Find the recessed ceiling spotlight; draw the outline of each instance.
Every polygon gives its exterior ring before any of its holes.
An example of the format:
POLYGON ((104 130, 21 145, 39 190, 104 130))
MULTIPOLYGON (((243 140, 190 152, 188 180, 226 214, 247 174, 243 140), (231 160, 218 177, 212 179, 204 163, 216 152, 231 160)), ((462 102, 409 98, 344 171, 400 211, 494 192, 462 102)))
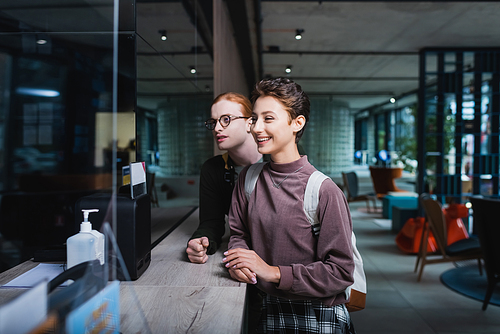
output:
POLYGON ((390 100, 391 103, 395 103, 396 101, 397 100, 393 97, 391 97, 390 100))
POLYGON ((296 29, 296 33, 295 38, 297 40, 301 40, 302 38, 302 33, 304 33, 304 29, 296 29))
POLYGON ((289 74, 290 73, 292 72, 292 65, 288 65, 285 69, 285 73, 289 74))
POLYGON ((197 73, 197 71, 195 67, 193 66, 191 66, 190 69, 190 73, 193 74, 197 73))
POLYGON ((158 33, 159 33, 161 37, 160 37, 162 41, 163 41, 167 40, 167 36, 166 31, 164 28, 163 30, 159 30, 158 33))
POLYGON ((42 45, 47 44, 47 40, 44 39, 40 39, 36 41, 37 44, 42 45))

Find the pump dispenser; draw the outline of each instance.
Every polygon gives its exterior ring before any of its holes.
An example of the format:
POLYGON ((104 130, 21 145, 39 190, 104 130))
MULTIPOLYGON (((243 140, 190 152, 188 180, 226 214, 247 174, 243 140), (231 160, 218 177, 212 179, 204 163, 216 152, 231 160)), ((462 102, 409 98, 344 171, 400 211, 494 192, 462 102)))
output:
POLYGON ((98 209, 82 209, 84 219, 80 226, 80 232, 67 239, 67 267, 68 269, 82 262, 98 259, 100 261, 101 265, 104 264, 104 235, 96 230, 92 230, 92 226, 89 220, 89 214, 93 212, 98 212, 98 209))

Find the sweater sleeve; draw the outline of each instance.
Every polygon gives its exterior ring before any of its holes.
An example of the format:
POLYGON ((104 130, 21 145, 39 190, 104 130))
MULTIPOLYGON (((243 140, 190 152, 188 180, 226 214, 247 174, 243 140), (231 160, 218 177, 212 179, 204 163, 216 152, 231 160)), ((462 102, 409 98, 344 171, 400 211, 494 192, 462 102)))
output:
POLYGON ((247 213, 248 200, 247 200, 245 192, 245 179, 248 167, 245 167, 241 172, 233 192, 229 215, 230 236, 229 245, 229 249, 238 248, 251 249, 251 245, 250 236, 248 228, 247 213))
POLYGON ((208 255, 214 254, 220 246, 222 238, 225 232, 225 216, 228 212, 228 208, 231 196, 232 188, 229 182, 225 182, 222 175, 224 167, 222 158, 219 156, 206 161, 202 167, 200 175, 199 214, 200 223, 198 228, 192 235, 190 239, 199 238, 204 236, 208 237, 210 245, 207 250, 208 255))
POLYGON ((351 241, 352 225, 348 204, 340 190, 331 180, 327 180, 321 185, 318 209, 318 218, 321 224, 321 228, 316 247, 317 261, 309 264, 293 264, 289 266, 280 266, 281 279, 277 289, 297 297, 314 298, 326 298, 325 303, 331 305, 345 302, 345 296, 342 292, 354 282, 353 277, 354 265, 351 241))

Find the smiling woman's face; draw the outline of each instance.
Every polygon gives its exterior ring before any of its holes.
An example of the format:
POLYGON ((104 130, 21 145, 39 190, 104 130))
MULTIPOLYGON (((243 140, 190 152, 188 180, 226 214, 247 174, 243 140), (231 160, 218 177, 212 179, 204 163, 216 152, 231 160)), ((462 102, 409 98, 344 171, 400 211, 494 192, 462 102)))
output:
POLYGON ((295 134, 303 126, 298 126, 296 120, 291 120, 290 116, 281 103, 273 97, 269 96, 262 96, 257 99, 254 105, 251 122, 252 120, 251 131, 257 143, 260 154, 269 154, 273 157, 282 153, 291 153, 290 149, 295 149, 295 134))

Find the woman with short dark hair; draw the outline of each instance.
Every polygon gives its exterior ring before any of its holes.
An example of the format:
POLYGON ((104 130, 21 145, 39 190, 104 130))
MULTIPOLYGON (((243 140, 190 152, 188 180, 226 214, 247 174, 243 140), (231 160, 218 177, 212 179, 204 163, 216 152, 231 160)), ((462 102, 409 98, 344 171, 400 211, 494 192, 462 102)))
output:
POLYGON ((317 170, 307 161, 307 156, 299 154, 296 143, 302 134, 309 118, 310 101, 299 85, 286 78, 265 79, 257 84, 252 96, 254 103, 251 121, 251 131, 257 143, 259 153, 270 155, 271 161, 264 165, 250 194, 244 191, 248 168, 243 169, 235 188, 229 216, 231 235, 228 250, 223 261, 234 279, 256 285, 264 294, 262 315, 259 322, 258 333, 355 333, 349 314, 345 306, 347 299, 345 291, 353 282, 354 261, 351 241, 352 225, 348 204, 342 192, 329 177, 320 186, 317 213, 321 228, 316 236, 303 209, 305 189, 310 176, 317 170), (244 268, 256 274, 256 283, 241 273, 244 268))

